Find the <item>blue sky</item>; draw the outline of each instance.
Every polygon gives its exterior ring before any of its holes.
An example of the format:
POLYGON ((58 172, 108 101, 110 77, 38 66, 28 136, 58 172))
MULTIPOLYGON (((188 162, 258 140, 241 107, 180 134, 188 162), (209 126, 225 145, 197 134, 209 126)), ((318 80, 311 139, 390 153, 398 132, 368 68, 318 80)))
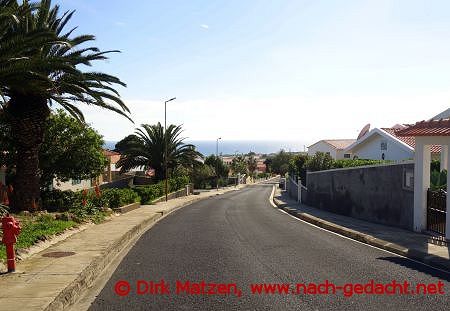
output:
POLYGON ((79 26, 78 33, 91 33, 97 35, 97 45, 104 49, 118 49, 123 52, 112 56, 108 62, 96 64, 95 69, 117 74, 129 87, 120 90, 123 98, 133 111, 134 125, 114 114, 89 108, 85 110, 88 120, 107 140, 119 139, 132 132, 136 124, 163 121, 163 100, 176 96, 177 100, 168 105, 168 122, 184 125, 186 136, 192 139, 214 139, 221 135, 224 139, 297 140, 308 144, 320 139, 355 137, 366 123, 381 127, 427 119, 449 107, 450 91, 450 1, 386 1, 382 0, 366 1, 299 1, 249 1, 212 1, 144 1, 66 0, 61 2, 63 9, 77 9, 72 24, 79 26))

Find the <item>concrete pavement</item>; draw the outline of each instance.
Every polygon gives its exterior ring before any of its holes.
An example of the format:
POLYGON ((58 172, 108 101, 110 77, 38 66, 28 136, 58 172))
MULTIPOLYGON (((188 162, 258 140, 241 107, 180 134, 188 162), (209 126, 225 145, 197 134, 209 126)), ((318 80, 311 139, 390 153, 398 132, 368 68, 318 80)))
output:
POLYGON ((175 199, 153 205, 147 205, 80 232, 18 263, 16 272, 12 274, 6 274, 0 275, 0 310, 61 310, 75 301, 80 293, 88 287, 121 249, 134 240, 158 220, 181 207, 188 205, 194 202, 241 188, 232 187, 215 191, 204 192, 200 194, 175 199))
POLYGON ((409 231, 402 229, 369 222, 329 212, 301 204, 290 198, 286 192, 276 188, 275 194, 273 200, 277 206, 292 215, 315 225, 370 245, 384 249, 409 258, 414 259, 444 270, 450 271, 449 248, 445 243, 428 235, 409 231))

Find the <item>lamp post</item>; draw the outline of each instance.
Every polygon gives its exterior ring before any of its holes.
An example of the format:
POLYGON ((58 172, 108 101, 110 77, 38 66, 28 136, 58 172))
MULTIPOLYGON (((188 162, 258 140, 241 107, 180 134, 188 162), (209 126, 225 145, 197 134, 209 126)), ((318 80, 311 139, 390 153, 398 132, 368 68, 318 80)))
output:
POLYGON ((168 151, 167 148, 168 146, 166 129, 167 113, 167 103, 176 99, 176 97, 175 97, 165 101, 164 106, 164 144, 165 148, 164 152, 164 156, 165 176, 165 199, 166 203, 168 200, 168 169, 167 156, 168 158, 167 151, 168 151))
POLYGON ((218 139, 217 137, 216 144, 216 189, 218 192, 219 186, 219 174, 218 169, 219 171, 218 167, 219 165, 218 150, 218 144, 220 139, 221 141, 221 137, 219 137, 218 139))

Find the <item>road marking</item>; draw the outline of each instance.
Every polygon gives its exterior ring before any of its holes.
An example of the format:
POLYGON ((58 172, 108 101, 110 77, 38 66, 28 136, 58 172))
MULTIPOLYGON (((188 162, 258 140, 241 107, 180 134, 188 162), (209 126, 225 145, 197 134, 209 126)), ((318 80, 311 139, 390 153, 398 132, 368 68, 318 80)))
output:
POLYGON ((273 201, 275 191, 276 187, 277 186, 273 185, 271 194, 269 198, 269 201, 273 207, 278 208, 273 201))
MULTIPOLYGON (((446 275, 450 275, 450 272, 447 271, 436 267, 434 267, 423 262, 395 253, 392 252, 378 247, 365 243, 362 242, 340 234, 329 230, 318 226, 303 220, 292 215, 283 210, 278 208, 279 211, 287 215, 296 220, 311 226, 330 233, 351 241, 370 247, 399 257, 407 259, 414 262, 428 267, 435 270, 445 273, 446 275)), ((273 201, 269 200, 272 205, 274 205, 273 201)), ((271 198, 273 199, 272 195, 271 198)))

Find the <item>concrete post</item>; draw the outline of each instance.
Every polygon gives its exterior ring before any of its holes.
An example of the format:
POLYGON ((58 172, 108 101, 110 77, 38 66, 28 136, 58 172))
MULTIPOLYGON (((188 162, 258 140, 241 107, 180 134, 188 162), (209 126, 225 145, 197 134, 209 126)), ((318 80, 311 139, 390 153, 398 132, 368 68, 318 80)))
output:
POLYGON ((414 231, 420 232, 426 229, 426 209, 427 191, 430 185, 430 159, 431 161, 430 145, 425 145, 423 141, 421 141, 419 137, 416 137, 415 158, 414 183, 414 227, 414 231))
POLYGON ((447 170, 448 164, 448 145, 443 145, 441 146, 440 161, 440 170, 447 170))
MULTIPOLYGON (((445 229, 446 231, 445 238, 450 241, 450 201, 449 197, 450 193, 450 174, 448 173, 447 174, 447 190, 446 211, 446 225, 445 229)), ((446 148, 447 152, 446 165, 447 172, 449 172, 450 172, 450 165, 449 167, 450 161, 450 155, 448 152, 449 145, 447 145, 446 148)), ((441 166, 442 168, 442 163, 441 166)))
POLYGON ((297 200, 300 204, 301 202, 301 194, 302 186, 300 178, 298 178, 297 181, 298 200, 297 200))

